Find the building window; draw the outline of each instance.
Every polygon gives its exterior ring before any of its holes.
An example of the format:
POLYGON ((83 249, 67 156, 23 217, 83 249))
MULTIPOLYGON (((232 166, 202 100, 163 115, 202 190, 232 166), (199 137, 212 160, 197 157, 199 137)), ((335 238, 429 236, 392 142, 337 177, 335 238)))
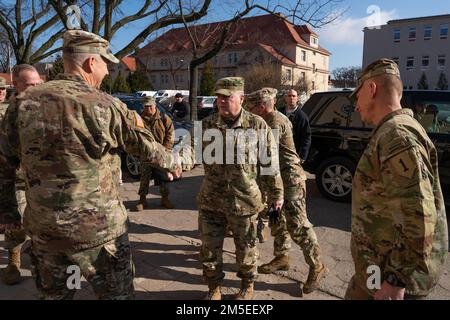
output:
POLYGON ((422 70, 427 70, 429 65, 429 57, 428 55, 426 56, 422 56, 422 70))
POLYGON ((151 75, 150 78, 152 83, 155 83, 156 81, 156 76, 155 75, 151 75))
POLYGON ((301 50, 301 61, 306 62, 306 51, 305 50, 301 50))
POLYGON ((316 56, 316 52, 314 51, 313 50, 313 55, 316 56))
POLYGON ((232 53, 229 53, 228 58, 229 58, 229 62, 230 64, 235 63, 239 62, 238 61, 238 56, 236 52, 232 53))
POLYGON ((438 70, 443 70, 445 68, 446 60, 446 55, 438 55, 438 70))
POLYGON ((312 43, 315 45, 319 44, 318 43, 318 39, 314 37, 312 37, 312 43))
POLYGON ((217 64, 218 62, 218 56, 216 56, 218 55, 214 56, 214 64, 217 64))
POLYGON ((432 26, 425 26, 424 29, 424 40, 430 40, 432 37, 432 26))
POLYGON ((398 66, 399 64, 399 57, 393 57, 392 59, 398 66))
POLYGON ((441 24, 440 27, 440 39, 447 39, 448 35, 448 31, 449 25, 447 24, 441 24))
POLYGON ((413 70, 414 68, 414 57, 407 57, 406 70, 413 70))
POLYGON ((409 30, 409 38, 408 36, 409 41, 415 41, 416 37, 416 27, 410 27, 409 30))
POLYGON ((315 90, 315 81, 310 82, 312 83, 312 90, 315 90))
POLYGON ((307 80, 306 79, 306 73, 305 72, 301 72, 301 77, 299 78, 303 81, 307 80))
POLYGON ((164 82, 164 76, 162 73, 160 76, 160 83, 163 84, 164 82))
POLYGON ((292 79, 292 70, 288 69, 286 69, 285 76, 285 80, 287 81, 291 81, 292 79))
POLYGON ((394 42, 400 42, 400 40, 401 34, 400 29, 395 29, 393 34, 394 38, 394 42))
POLYGON ((312 72, 315 73, 316 73, 316 65, 314 62, 312 65, 312 72))

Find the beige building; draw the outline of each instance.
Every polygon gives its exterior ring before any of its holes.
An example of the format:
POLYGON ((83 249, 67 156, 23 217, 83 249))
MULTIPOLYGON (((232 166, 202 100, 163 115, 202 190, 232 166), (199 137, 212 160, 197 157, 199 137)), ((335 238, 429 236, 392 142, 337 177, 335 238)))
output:
POLYGON ((114 64, 112 63, 108 64, 109 73, 113 80, 114 79, 115 79, 119 73, 120 71, 121 76, 125 78, 127 78, 130 73, 134 73, 137 69, 136 62, 136 58, 134 57, 129 56, 121 59, 119 64, 114 64))
POLYGON ((381 58, 390 58, 398 63, 404 85, 408 89, 416 89, 419 81, 423 73, 425 73, 429 89, 434 89, 442 72, 446 75, 447 78, 450 82, 450 70, 449 66, 450 52, 449 26, 450 22, 450 15, 434 16, 396 20, 392 20, 379 28, 371 29, 365 27, 364 32, 363 68, 375 60, 381 58))
MULTIPOLYGON (((295 85, 302 79, 310 85, 311 91, 323 91, 328 89, 329 67, 330 52, 319 45, 319 36, 306 25, 295 25, 276 15, 263 15, 242 19, 230 32, 225 46, 211 61, 214 68, 214 75, 216 79, 228 76, 244 76, 245 72, 256 65, 266 66, 271 65, 275 68, 280 80, 280 87, 287 87, 295 85)), ((139 64, 144 66, 148 72, 150 81, 155 89, 189 89, 189 71, 188 67, 192 56, 191 43, 184 27, 168 31, 141 49, 137 57, 139 64)), ((224 22, 194 26, 191 31, 199 43, 200 50, 205 51, 211 47, 218 37, 223 27, 224 22)), ((200 82, 203 65, 198 72, 200 82)))

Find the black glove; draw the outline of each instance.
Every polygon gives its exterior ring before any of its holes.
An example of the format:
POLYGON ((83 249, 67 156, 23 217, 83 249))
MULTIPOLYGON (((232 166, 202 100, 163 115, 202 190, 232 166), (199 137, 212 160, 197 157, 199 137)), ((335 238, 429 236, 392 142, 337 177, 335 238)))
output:
POLYGON ((277 210, 272 207, 271 207, 268 212, 269 220, 270 225, 278 225, 280 221, 280 210, 277 210))

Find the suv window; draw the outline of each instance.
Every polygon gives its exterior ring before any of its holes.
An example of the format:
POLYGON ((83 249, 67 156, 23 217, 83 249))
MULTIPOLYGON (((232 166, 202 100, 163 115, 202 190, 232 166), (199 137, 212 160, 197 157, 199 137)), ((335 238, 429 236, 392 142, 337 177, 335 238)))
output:
POLYGON ((430 99, 431 100, 425 100, 417 101, 411 108, 414 113, 414 118, 416 118, 421 125, 425 128, 427 132, 436 133, 445 133, 450 134, 450 101, 438 101, 430 99))
POLYGON ((315 118, 313 122, 314 125, 319 125, 335 127, 343 127, 347 125, 348 116, 352 109, 353 108, 349 99, 347 96, 337 96, 324 105, 315 118))

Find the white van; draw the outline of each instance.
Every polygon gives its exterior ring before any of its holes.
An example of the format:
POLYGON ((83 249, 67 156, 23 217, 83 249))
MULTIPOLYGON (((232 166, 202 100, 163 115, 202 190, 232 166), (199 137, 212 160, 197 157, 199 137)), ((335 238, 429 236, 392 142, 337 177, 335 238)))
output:
POLYGON ((135 93, 135 97, 145 97, 149 96, 152 97, 158 92, 156 91, 138 91, 135 93))
POLYGON ((176 95, 177 93, 181 93, 184 96, 188 96, 189 94, 189 90, 158 90, 155 96, 154 96, 157 101, 158 101, 163 98, 172 97, 176 95))

